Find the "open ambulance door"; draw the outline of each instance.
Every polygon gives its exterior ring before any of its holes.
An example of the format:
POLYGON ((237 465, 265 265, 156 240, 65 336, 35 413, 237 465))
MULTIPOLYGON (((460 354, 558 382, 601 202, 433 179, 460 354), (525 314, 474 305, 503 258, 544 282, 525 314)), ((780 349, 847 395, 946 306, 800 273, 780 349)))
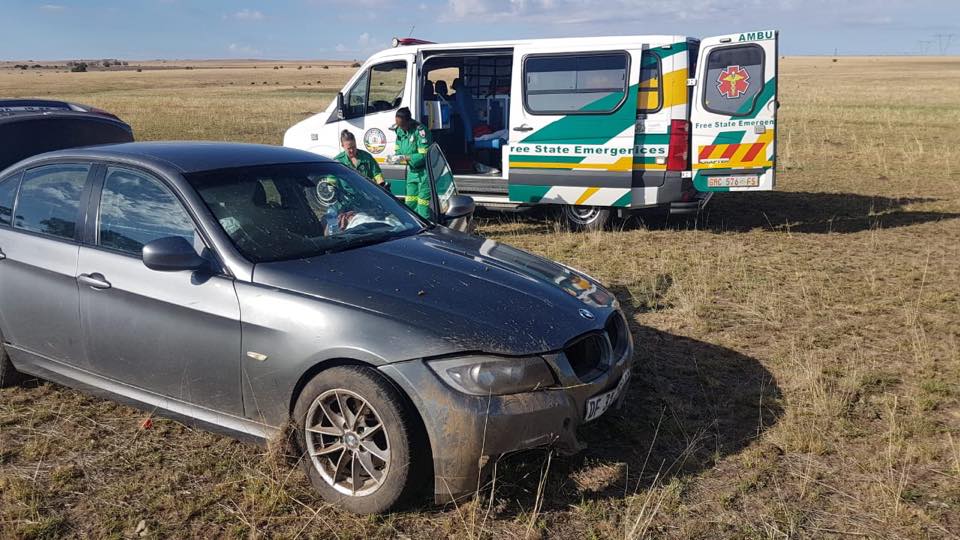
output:
POLYGON ((698 191, 769 191, 775 187, 777 93, 778 46, 778 31, 760 31, 705 38, 701 41, 692 102, 691 117, 693 185, 698 191))
POLYGON ((472 198, 459 194, 451 168, 438 144, 434 143, 430 147, 427 154, 427 168, 431 185, 431 212, 434 222, 462 232, 472 232, 474 226, 473 217, 475 204, 472 198))

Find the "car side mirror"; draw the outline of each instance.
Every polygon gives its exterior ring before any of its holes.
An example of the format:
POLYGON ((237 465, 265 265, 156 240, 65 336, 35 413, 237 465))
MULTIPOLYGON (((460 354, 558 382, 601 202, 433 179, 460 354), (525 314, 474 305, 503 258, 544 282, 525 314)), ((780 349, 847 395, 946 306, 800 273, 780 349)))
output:
POLYGON ((474 200, 468 196, 459 194, 451 196, 448 202, 448 210, 443 214, 442 219, 446 224, 454 220, 468 216, 474 213, 476 205, 474 200))
POLYGON ((344 109, 345 111, 345 100, 343 92, 338 92, 337 97, 336 115, 339 120, 343 120, 345 117, 344 109))
POLYGON ((145 266, 152 270, 166 272, 189 271, 195 271, 209 268, 209 262, 198 254, 192 245, 185 239, 181 237, 165 237, 150 242, 142 247, 142 259, 145 266))

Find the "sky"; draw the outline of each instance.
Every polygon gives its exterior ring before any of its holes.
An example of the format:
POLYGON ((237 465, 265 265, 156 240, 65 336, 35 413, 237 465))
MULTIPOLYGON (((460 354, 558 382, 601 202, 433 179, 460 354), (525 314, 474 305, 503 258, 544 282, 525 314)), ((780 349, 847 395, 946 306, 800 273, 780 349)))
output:
POLYGON ((132 60, 230 58, 295 59, 362 59, 388 46, 393 36, 411 36, 438 42, 523 38, 616 35, 675 34, 702 37, 769 29, 780 29, 782 55, 860 55, 960 53, 960 0, 433 0, 41 0, 0 0, 0 21, 5 22, 0 44, 0 60, 46 60, 112 58, 132 60))

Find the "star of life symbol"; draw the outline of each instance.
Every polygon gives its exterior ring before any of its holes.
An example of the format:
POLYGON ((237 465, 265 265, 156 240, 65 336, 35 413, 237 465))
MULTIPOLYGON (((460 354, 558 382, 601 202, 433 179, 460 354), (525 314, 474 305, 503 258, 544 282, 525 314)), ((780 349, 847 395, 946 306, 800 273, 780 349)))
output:
POLYGON ((720 94, 728 99, 735 99, 741 97, 748 89, 750 85, 749 81, 750 75, 745 69, 738 65, 730 65, 720 73, 717 80, 717 87, 720 94))

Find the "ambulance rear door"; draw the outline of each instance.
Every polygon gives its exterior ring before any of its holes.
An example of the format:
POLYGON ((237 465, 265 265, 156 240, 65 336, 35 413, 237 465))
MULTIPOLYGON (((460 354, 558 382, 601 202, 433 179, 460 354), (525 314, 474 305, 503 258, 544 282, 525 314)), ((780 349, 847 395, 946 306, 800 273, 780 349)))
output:
POLYGON ((775 187, 776 144, 778 95, 777 89, 778 49, 778 32, 771 30, 705 38, 701 41, 691 109, 692 163, 694 187, 700 191, 769 191, 775 187))

